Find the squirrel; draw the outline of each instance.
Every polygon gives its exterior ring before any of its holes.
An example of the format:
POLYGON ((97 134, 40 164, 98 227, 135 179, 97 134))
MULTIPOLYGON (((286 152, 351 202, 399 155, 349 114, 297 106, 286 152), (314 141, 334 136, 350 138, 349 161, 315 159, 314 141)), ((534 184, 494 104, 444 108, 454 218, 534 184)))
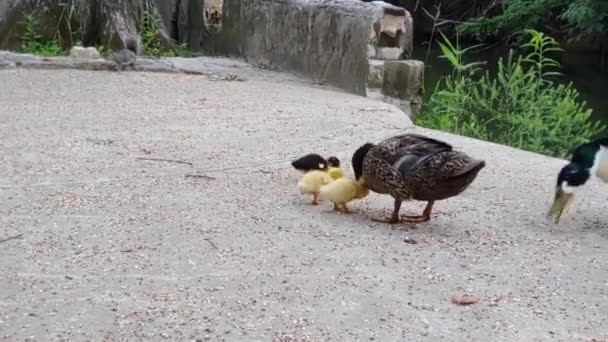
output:
POLYGON ((112 54, 112 59, 115 65, 117 71, 121 70, 125 70, 127 66, 134 68, 137 57, 138 45, 138 40, 134 37, 127 37, 124 42, 124 48, 112 54))

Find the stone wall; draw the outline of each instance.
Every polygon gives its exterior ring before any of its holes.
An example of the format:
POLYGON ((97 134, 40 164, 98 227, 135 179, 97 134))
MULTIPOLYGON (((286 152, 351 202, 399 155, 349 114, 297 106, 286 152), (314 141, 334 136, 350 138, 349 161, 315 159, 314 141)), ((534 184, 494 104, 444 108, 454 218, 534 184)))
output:
POLYGON ((214 22, 206 24, 206 35, 203 46, 218 53, 243 55, 251 62, 266 67, 274 67, 295 72, 310 77, 316 82, 329 84, 356 94, 366 95, 368 85, 381 88, 384 80, 381 60, 402 60, 410 57, 413 45, 413 22, 409 13, 403 9, 380 2, 366 3, 355 0, 223 0, 222 7, 218 6, 218 0, 204 0, 213 4, 212 8, 204 13, 207 18, 213 13, 214 22), (369 73, 372 64, 376 67, 369 73), (370 78, 374 71, 376 76, 370 78))
MULTIPOLYGON (((277 68, 312 78, 315 83, 332 85, 349 92, 365 96, 369 89, 380 91, 383 95, 411 102, 417 101, 424 67, 420 62, 408 60, 413 52, 413 21, 409 11, 380 1, 364 2, 357 0, 125 0, 106 0, 94 3, 107 5, 92 7, 87 0, 78 0, 79 8, 78 13, 89 14, 77 17, 82 32, 82 42, 87 45, 103 42, 136 30, 135 24, 144 9, 159 12, 161 20, 161 33, 168 45, 174 40, 184 43, 196 50, 202 49, 207 53, 243 56, 250 62, 264 68, 277 68), (384 67, 390 60, 390 67, 384 67)), ((16 24, 29 10, 36 9, 43 21, 50 20, 51 24, 42 26, 54 29, 58 26, 52 23, 58 16, 48 9, 59 8, 56 2, 49 0, 0 0, 0 48, 15 46, 21 26, 16 24)), ((123 44, 109 44, 113 47, 123 44)))

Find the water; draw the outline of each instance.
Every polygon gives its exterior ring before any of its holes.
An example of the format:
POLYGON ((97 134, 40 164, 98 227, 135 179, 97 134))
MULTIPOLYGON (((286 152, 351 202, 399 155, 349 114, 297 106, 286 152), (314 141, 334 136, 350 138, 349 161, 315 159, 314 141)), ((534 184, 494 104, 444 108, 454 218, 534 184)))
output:
MULTIPOLYGON (((608 87, 608 72, 601 70, 598 56, 593 54, 564 52, 560 61, 562 65, 563 80, 567 82, 571 81, 579 92, 582 100, 586 101, 589 108, 593 109, 593 119, 598 120, 608 126, 608 97, 605 92, 608 87)), ((435 43, 428 52, 428 60, 427 55, 428 44, 417 43, 414 49, 413 58, 426 62, 424 86, 426 91, 425 96, 426 101, 440 78, 451 73, 452 68, 445 59, 439 58, 441 51, 435 43)), ((475 53, 471 52, 467 58, 467 62, 478 61, 487 61, 489 67, 494 66, 500 57, 506 58, 509 50, 503 49, 488 49, 475 53)))

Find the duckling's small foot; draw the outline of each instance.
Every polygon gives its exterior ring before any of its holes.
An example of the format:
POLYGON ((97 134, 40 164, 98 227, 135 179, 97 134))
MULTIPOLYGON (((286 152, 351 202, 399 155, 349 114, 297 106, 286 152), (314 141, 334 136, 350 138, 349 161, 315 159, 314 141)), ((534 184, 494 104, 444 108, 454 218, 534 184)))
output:
POLYGON ((319 204, 317 196, 318 198, 318 195, 317 194, 313 194, 313 199, 311 204, 313 205, 317 205, 319 204))
POLYGON ((345 205, 347 204, 342 204, 343 210, 343 212, 349 214, 354 213, 345 205))
POLYGON ((334 203, 334 205, 333 210, 336 211, 340 211, 340 206, 339 208, 338 204, 334 203))

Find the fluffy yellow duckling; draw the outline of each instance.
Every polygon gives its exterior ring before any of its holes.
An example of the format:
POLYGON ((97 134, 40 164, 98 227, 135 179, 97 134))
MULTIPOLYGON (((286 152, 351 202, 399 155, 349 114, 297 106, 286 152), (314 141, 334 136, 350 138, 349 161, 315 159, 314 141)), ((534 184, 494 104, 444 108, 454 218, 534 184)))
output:
POLYGON ((328 184, 333 180, 328 171, 314 170, 306 173, 301 177, 297 184, 298 190, 306 194, 312 194, 313 196, 312 205, 318 205, 318 197, 321 186, 328 184))
POLYGON ((319 192, 319 198, 323 200, 328 200, 334 203, 334 210, 339 211, 341 205, 345 213, 351 213, 346 204, 355 199, 361 199, 365 197, 369 194, 369 189, 362 187, 354 178, 340 178, 320 187, 319 192))
POLYGON ((339 167, 330 167, 327 172, 328 172, 329 176, 334 180, 336 180, 343 177, 344 175, 344 174, 343 170, 339 167))

